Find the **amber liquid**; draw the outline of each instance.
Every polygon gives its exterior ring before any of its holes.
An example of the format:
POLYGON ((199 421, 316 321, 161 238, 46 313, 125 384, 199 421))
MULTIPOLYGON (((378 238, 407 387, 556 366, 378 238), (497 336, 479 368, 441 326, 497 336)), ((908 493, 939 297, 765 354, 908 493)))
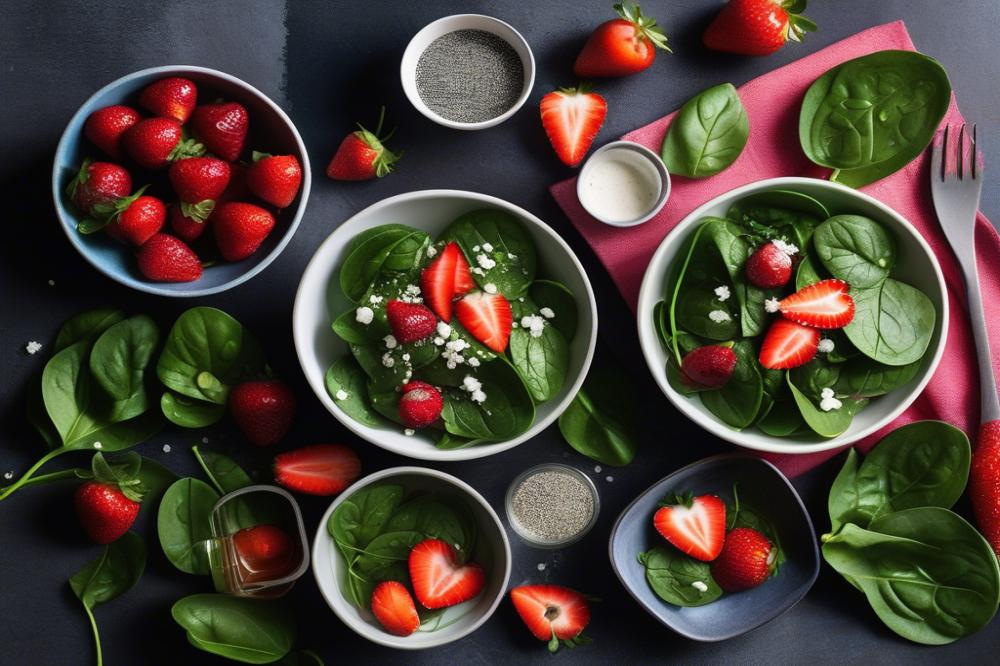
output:
POLYGON ((241 596, 251 596, 259 598, 272 598, 282 596, 292 587, 293 582, 280 585, 269 585, 270 582, 283 578, 290 574, 301 560, 301 554, 297 546, 294 546, 288 557, 278 562, 269 562, 263 567, 243 555, 236 546, 232 535, 218 539, 218 549, 221 556, 222 573, 225 579, 227 589, 233 594, 241 596))

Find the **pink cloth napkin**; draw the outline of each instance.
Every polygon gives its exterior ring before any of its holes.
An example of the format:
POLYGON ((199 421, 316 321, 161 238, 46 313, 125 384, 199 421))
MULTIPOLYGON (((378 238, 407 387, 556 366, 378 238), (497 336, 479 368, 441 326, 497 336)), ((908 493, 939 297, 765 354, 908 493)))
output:
MULTIPOLYGON (((575 178, 552 185, 551 192, 568 217, 593 248, 630 306, 635 310, 642 277, 649 260, 664 236, 689 212, 706 201, 740 185, 767 178, 792 175, 824 177, 829 173, 812 164, 801 151, 798 135, 798 118, 801 99, 809 85, 828 69, 844 61, 879 50, 893 49, 916 50, 902 21, 868 29, 745 84, 738 92, 750 118, 750 136, 744 152, 732 166, 715 176, 697 181, 675 176, 668 205, 654 219, 635 228, 621 229, 604 225, 588 215, 578 203, 575 178)), ((922 233, 939 259, 951 300, 949 332, 945 353, 931 382, 909 409, 888 427, 859 443, 862 450, 867 450, 892 429, 918 419, 942 419, 973 435, 978 425, 979 399, 977 365, 967 312, 965 289, 960 270, 938 224, 929 192, 928 151, 901 171, 861 189, 898 211, 922 233)), ((1000 236, 981 212, 977 220, 978 266, 988 322, 1000 322, 1000 236)), ((836 451, 818 454, 766 456, 790 476, 799 475, 835 455, 836 451)), ((623 136, 658 151, 674 113, 623 136)), ((1000 326, 994 326, 991 336, 995 368, 1000 374, 1000 326)), ((954 99, 943 123, 960 123, 964 120, 954 99)))

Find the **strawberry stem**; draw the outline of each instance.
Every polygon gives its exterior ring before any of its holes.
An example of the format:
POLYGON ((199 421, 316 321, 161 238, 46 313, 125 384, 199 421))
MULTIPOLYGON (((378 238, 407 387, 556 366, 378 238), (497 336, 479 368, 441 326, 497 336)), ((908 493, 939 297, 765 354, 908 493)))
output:
POLYGON ((635 38, 640 39, 648 39, 655 47, 673 53, 667 43, 668 38, 661 28, 657 25, 656 20, 650 17, 642 15, 640 5, 620 3, 612 6, 621 18, 633 24, 635 31, 635 38))

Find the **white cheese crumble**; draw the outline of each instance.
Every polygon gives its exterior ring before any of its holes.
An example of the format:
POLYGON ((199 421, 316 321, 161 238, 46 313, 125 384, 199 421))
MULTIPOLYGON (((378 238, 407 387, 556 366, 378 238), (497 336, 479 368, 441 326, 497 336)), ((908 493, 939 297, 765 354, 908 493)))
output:
POLYGON ((395 364, 395 360, 392 356, 391 353, 387 352, 382 356, 381 361, 383 366, 387 368, 392 368, 395 364))
POLYGON ((529 330, 532 337, 540 337, 543 333, 545 323, 545 319, 541 316, 537 315, 527 315, 521 318, 520 325, 521 327, 529 330))
POLYGON ((404 429, 404 435, 410 437, 414 436, 415 432, 415 429, 411 429, 407 428, 409 429, 404 429))
POLYGON ((537 564, 537 570, 540 571, 544 571, 546 568, 546 563, 542 562, 541 562, 537 564))
POLYGON ((202 439, 202 443, 206 443, 205 444, 209 443, 209 438, 207 437, 203 437, 202 439))
POLYGON ((835 347, 834 339, 824 338, 819 341, 818 346, 818 351, 824 353, 829 353, 833 351, 835 347))
POLYGON ((484 270, 490 270, 496 266, 496 261, 491 258, 485 254, 478 254, 476 257, 477 264, 484 270))
POLYGON ((374 295, 371 295, 369 300, 371 304, 376 305, 380 304, 383 300, 384 300, 382 296, 377 295, 373 294, 374 295))
POLYGON ((437 324, 436 329, 438 335, 441 339, 450 338, 452 331, 452 327, 447 323, 440 320, 437 324))
POLYGON ((614 477, 609 475, 610 476, 606 476, 605 479, 609 483, 614 481, 614 477))
POLYGON ((731 295, 728 285, 722 285, 715 288, 714 292, 721 303, 729 299, 731 295))
POLYGON ((707 314, 710 320, 716 323, 721 323, 731 321, 731 317, 727 311, 721 310, 712 310, 707 314))
POLYGON ((460 353, 469 347, 468 343, 461 339, 451 340, 445 343, 445 351, 442 352, 441 356, 446 362, 446 366, 450 369, 454 369, 457 365, 465 363, 466 358, 460 353))
POLYGON ((824 388, 821 393, 820 409, 827 412, 838 409, 842 407, 842 402, 835 397, 835 391, 831 388, 824 388))
POLYGON ((48 285, 51 286, 55 286, 55 281, 51 279, 48 280, 48 285))
POLYGON ((438 250, 432 245, 426 249, 426 255, 429 259, 433 257, 437 254, 438 250))
POLYGON ((166 453, 170 453, 172 448, 170 444, 164 444, 162 448, 163 452, 166 453))
POLYGON ((602 471, 602 467, 600 465, 596 465, 594 468, 595 473, 599 473, 602 471))
POLYGON ((411 358, 410 354, 408 353, 404 353, 402 356, 402 360, 406 362, 409 362, 411 358))
POLYGON ((406 290, 407 293, 413 295, 421 295, 421 288, 417 285, 410 284, 412 285, 407 285, 406 290))
POLYGON ((483 288, 486 293, 491 294, 496 294, 498 291, 497 286, 493 283, 486 283, 483 288))
POLYGON ((472 375, 466 375, 463 379, 462 390, 468 392, 472 401, 481 404, 485 401, 487 396, 482 390, 482 383, 472 375))
POLYGON ((440 337, 435 337, 433 340, 433 344, 437 346, 442 346, 446 343, 445 342, 444 338, 440 337))
POLYGON ((555 317, 555 313, 551 308, 547 307, 543 307, 538 311, 543 317, 547 319, 551 319, 555 317))
POLYGON ((477 266, 470 268, 470 271, 474 274, 481 276, 485 276, 485 271, 481 268, 477 266))
POLYGON ((765 300, 764 305, 765 311, 769 313, 775 313, 779 311, 780 307, 780 302, 776 297, 772 297, 765 300))
POLYGON ((707 584, 701 581, 692 581, 691 586, 700 592, 707 592, 708 588, 707 584))
POLYGON ((512 253, 509 253, 508 251, 507 258, 511 260, 515 260, 517 259, 517 255, 512 253))
POLYGON ((13 478, 15 476, 14 475, 13 471, 6 471, 3 476, 5 480, 9 480, 13 478))
POLYGON ((480 252, 481 248, 481 246, 479 245, 475 245, 473 248, 473 252, 480 252))
POLYGON ((467 364, 471 366, 472 367, 479 367, 480 363, 479 359, 473 356, 467 359, 467 364))
POLYGON ((774 239, 772 242, 780 251, 789 256, 793 256, 799 252, 799 248, 795 245, 787 242, 781 239, 774 239))
POLYGON ((42 344, 36 341, 29 341, 26 346, 26 352, 33 355, 42 349, 42 344))
POLYGON ((103 444, 99 441, 95 441, 93 444, 93 448, 99 450, 103 448, 103 444))
POLYGON ((397 347, 398 343, 395 337, 391 333, 383 338, 385 345, 387 349, 393 349, 397 347))
POLYGON ((494 250, 494 246, 491 243, 487 242, 482 244, 482 250, 486 252, 491 252, 494 250))
POLYGON ((374 318, 374 312, 370 307, 362 306, 356 309, 356 321, 364 325, 370 325, 374 318))
POLYGON ((346 391, 342 389, 338 389, 335 395, 336 400, 341 401, 348 399, 350 395, 346 391))

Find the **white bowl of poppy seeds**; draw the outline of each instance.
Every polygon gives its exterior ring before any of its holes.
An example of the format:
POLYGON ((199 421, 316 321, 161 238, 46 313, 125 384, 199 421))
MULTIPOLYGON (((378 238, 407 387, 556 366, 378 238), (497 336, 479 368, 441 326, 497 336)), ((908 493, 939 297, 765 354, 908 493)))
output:
POLYGON ((496 126, 514 114, 527 100, 534 83, 535 65, 531 50, 522 35, 510 25, 498 19, 479 14, 460 14, 441 18, 427 25, 412 38, 403 55, 401 66, 401 80, 405 94, 416 109, 434 122, 453 129, 476 130, 496 126))

